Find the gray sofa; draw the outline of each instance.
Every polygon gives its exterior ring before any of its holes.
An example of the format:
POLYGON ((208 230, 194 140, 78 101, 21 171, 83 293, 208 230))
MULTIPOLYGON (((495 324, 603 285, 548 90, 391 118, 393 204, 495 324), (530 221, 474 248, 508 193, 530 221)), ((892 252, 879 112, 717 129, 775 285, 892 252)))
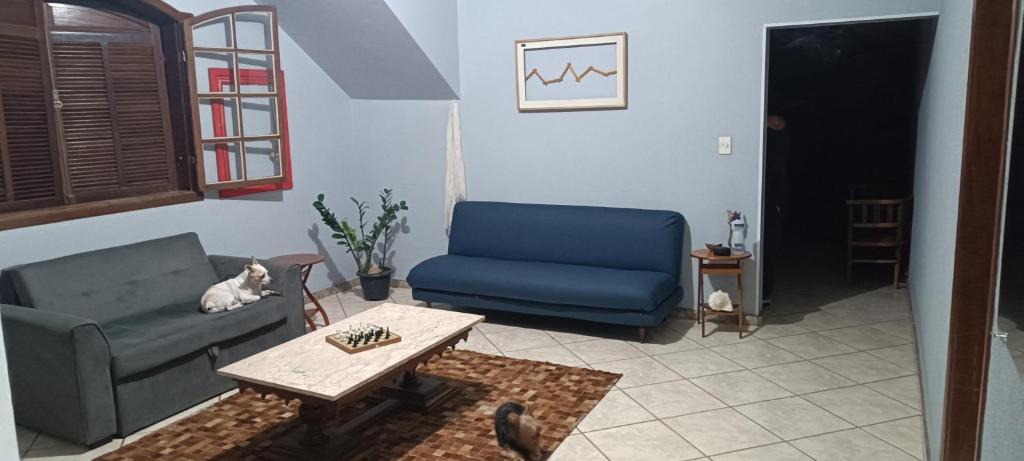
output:
POLYGON ((0 311, 17 423, 64 439, 92 445, 117 435, 123 437, 230 389, 234 382, 216 375, 216 369, 305 333, 299 267, 269 267, 273 288, 283 295, 268 297, 237 310, 212 315, 199 312, 199 298, 210 285, 240 273, 250 258, 207 255, 195 234, 190 233, 6 268, 0 276, 0 311))

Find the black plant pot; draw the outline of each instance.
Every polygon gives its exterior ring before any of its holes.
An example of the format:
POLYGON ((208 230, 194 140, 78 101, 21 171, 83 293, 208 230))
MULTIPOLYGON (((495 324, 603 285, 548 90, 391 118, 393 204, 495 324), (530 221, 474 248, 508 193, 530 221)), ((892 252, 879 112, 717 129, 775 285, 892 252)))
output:
POLYGON ((384 269, 381 273, 372 274, 358 273, 363 294, 364 299, 368 301, 384 300, 390 295, 390 285, 392 273, 392 269, 384 269))

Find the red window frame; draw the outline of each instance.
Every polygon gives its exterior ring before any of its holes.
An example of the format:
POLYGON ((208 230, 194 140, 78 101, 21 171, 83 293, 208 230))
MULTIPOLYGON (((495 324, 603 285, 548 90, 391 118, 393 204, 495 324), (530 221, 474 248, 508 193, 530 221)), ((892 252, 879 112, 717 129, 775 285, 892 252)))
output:
MULTIPOLYGON (((290 155, 290 147, 284 74, 283 70, 278 73, 277 88, 280 117, 279 126, 281 138, 281 164, 284 181, 280 183, 250 186, 219 190, 219 197, 228 198, 279 190, 289 190, 293 188, 293 182, 290 155)), ((227 137, 227 125, 224 101, 225 97, 211 101, 213 132, 215 138, 227 137)), ((272 81, 268 71, 257 69, 238 69, 239 85, 269 85, 272 81)), ((211 92, 220 93, 225 85, 232 85, 233 71, 228 68, 209 68, 208 73, 211 92)), ((218 181, 231 181, 231 164, 227 145, 218 143, 216 149, 218 181)))

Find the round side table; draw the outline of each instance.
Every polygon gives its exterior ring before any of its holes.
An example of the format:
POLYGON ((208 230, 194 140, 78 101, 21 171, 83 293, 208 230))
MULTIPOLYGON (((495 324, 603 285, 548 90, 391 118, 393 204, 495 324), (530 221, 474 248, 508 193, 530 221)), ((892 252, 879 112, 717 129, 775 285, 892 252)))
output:
POLYGON ((313 318, 318 312, 324 320, 325 325, 329 325, 330 321, 327 314, 320 303, 309 289, 306 284, 313 266, 326 260, 321 254, 293 254, 274 257, 270 261, 275 264, 294 265, 300 266, 303 289, 305 293, 316 307, 308 309, 304 309, 304 315, 307 323, 311 330, 316 330, 317 328, 313 318))
POLYGON ((750 252, 733 250, 730 256, 715 256, 709 249, 694 249, 689 255, 698 261, 698 306, 697 311, 698 321, 701 325, 702 337, 706 337, 706 318, 707 314, 722 316, 733 316, 737 317, 739 336, 743 337, 744 318, 743 309, 743 282, 744 272, 743 261, 752 257, 750 252), (704 275, 735 275, 737 279, 737 284, 739 302, 733 304, 734 312, 728 312, 713 310, 706 302, 704 291, 704 275))

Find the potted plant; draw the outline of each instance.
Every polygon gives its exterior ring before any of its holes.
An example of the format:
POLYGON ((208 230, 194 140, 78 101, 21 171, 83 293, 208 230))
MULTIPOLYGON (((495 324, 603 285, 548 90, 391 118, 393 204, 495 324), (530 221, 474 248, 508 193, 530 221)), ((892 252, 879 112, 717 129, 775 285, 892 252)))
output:
POLYGON ((353 227, 344 218, 339 222, 332 210, 324 204, 325 194, 318 194, 313 206, 320 214, 323 222, 333 231, 332 238, 338 239, 338 245, 344 245, 355 261, 364 299, 369 300, 383 300, 389 296, 392 270, 387 264, 389 242, 394 238, 393 228, 400 212, 408 209, 405 201, 395 202, 392 189, 385 189, 379 194, 382 212, 367 232, 368 223, 366 217, 369 207, 365 201, 360 201, 354 198, 349 198, 356 206, 358 214, 358 227, 353 227), (374 263, 374 250, 380 238, 383 238, 381 249, 380 265, 374 263))

